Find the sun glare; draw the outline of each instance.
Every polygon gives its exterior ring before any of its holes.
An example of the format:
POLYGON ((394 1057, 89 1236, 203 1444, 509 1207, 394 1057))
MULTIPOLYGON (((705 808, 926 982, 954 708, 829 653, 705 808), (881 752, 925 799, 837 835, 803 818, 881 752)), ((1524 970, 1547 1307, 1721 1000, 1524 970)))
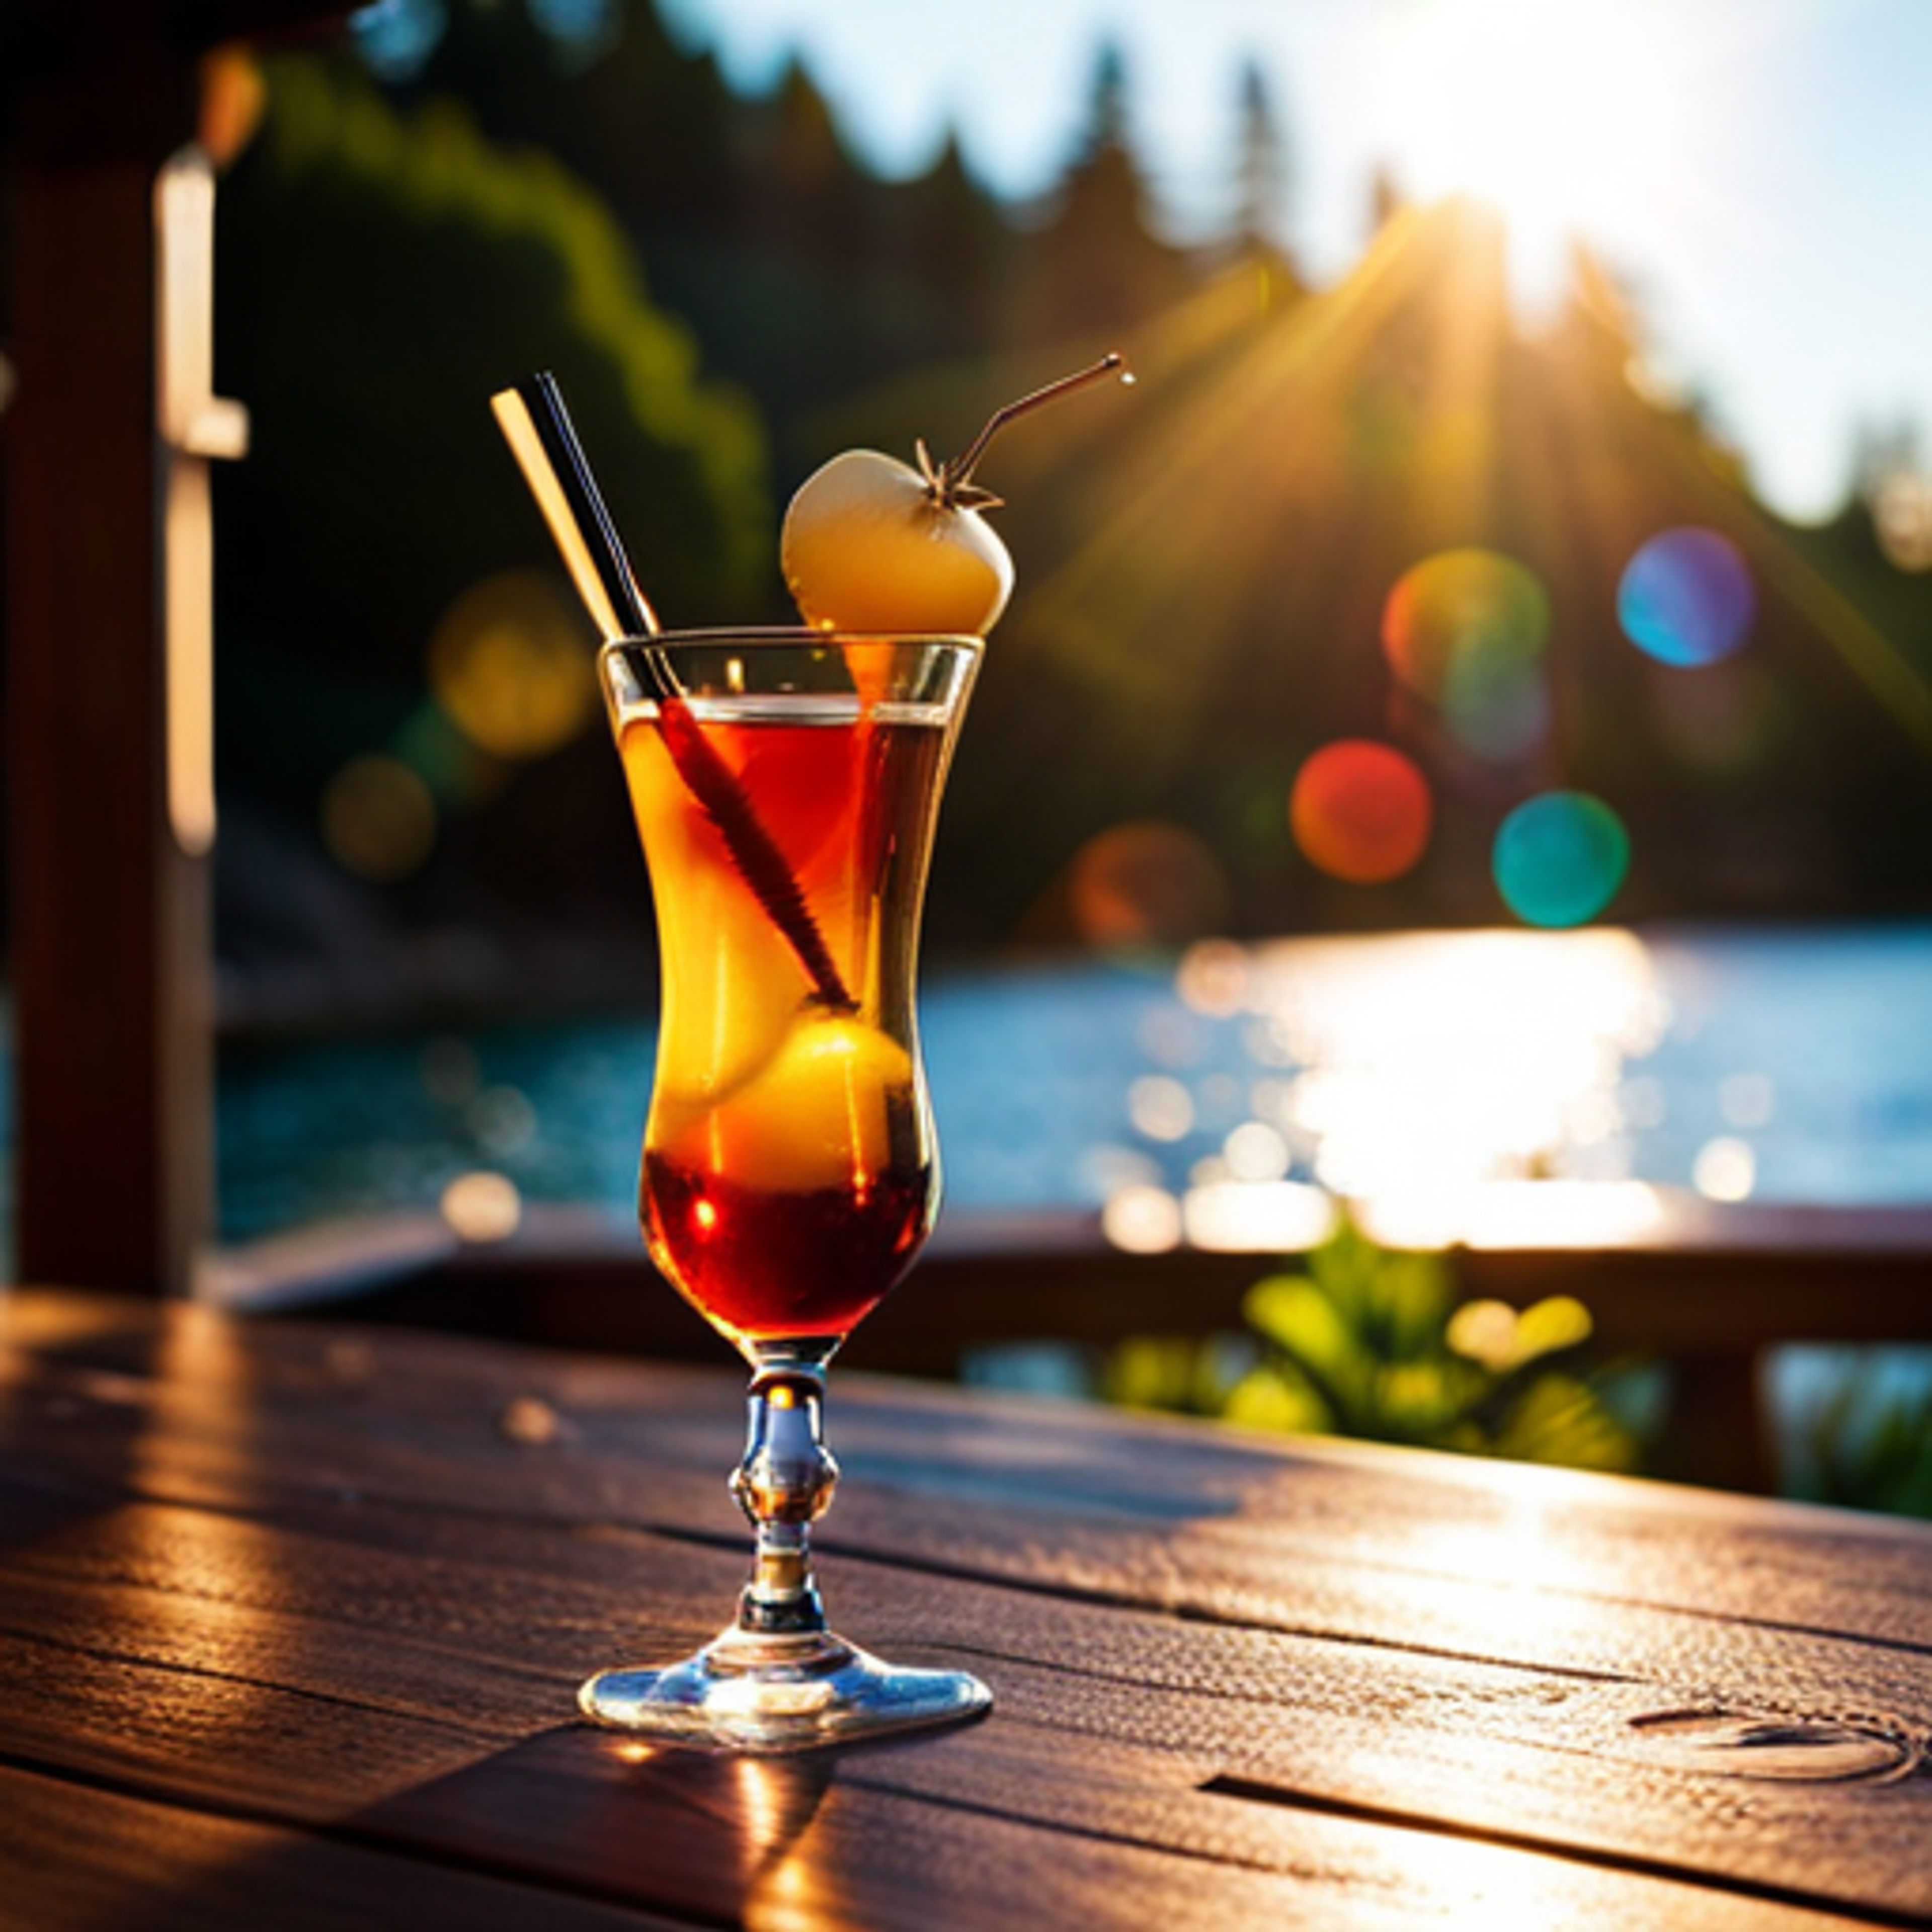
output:
POLYGON ((1424 0, 1392 14, 1384 46, 1383 136, 1407 190, 1422 199, 1464 192, 1495 206, 1509 224, 1514 272, 1525 292, 1540 298, 1555 291, 1573 235, 1630 228, 1648 200, 1647 185, 1669 164, 1674 129, 1662 36, 1667 25, 1653 7, 1603 0, 1424 0))

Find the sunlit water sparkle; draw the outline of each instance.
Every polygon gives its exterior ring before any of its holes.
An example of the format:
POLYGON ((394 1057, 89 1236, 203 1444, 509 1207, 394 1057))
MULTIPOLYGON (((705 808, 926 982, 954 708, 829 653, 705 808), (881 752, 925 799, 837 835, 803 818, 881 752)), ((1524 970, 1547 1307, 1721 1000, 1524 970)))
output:
MULTIPOLYGON (((1586 1244, 1636 1234, 1657 1198, 1843 1207, 1932 1206, 1932 924, 1798 931, 1491 932, 1204 946, 1177 962, 1034 963, 928 974, 922 1030, 955 1216, 1098 1212, 1117 1197, 1141 1246, 1221 1228, 1266 1246, 1275 1210, 1304 1238, 1319 1230, 1318 1189, 1352 1196, 1390 1237, 1482 1238, 1486 1223, 1586 1244)), ((641 1017, 501 1028, 468 1035, 251 1046, 224 1052, 219 1099, 220 1220, 224 1239, 243 1242, 329 1216, 435 1206, 453 1184, 478 1172, 502 1175, 523 1202, 586 1202, 628 1212, 651 1074, 653 1026, 641 1017)), ((11 1140, 8 1068, 0 1060, 0 1137, 11 1140)))
MULTIPOLYGON (((1841 1206, 1932 1204, 1932 925, 1802 931, 1423 934, 1203 948, 1180 963, 1040 963, 928 975, 922 1028, 955 1214, 1098 1209, 1121 1189, 1318 1183, 1425 1218, 1446 1232, 1486 1185, 1547 1189, 1550 1202, 1628 1200, 1633 1185, 1730 1200, 1841 1206)), ((507 1028, 466 1036, 258 1048, 224 1056, 220 1098, 220 1214, 225 1237, 242 1240, 324 1215, 434 1204, 454 1180, 481 1168, 508 1176, 526 1200, 629 1204, 651 1074, 652 1025, 641 1018, 507 1028)))

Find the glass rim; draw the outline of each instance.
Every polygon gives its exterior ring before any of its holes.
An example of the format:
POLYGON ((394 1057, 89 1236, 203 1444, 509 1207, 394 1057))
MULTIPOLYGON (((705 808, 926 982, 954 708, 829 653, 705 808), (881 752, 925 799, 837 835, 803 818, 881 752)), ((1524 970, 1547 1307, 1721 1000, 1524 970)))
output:
POLYGON ((602 644, 600 656, 628 651, 689 646, 714 648, 725 645, 758 650, 783 649, 822 649, 831 645, 886 646, 906 647, 948 646, 964 650, 976 656, 984 652, 985 639, 975 633, 904 631, 864 632, 825 628, 805 626, 751 625, 670 630, 612 638, 602 644))

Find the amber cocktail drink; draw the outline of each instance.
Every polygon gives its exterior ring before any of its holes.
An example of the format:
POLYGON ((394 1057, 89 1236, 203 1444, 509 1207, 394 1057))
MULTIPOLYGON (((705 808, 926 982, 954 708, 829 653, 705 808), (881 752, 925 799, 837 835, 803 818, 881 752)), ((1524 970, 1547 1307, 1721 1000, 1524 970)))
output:
POLYGON ((607 1671, 584 1687, 584 1709, 602 1723, 712 1748, 776 1751, 968 1714, 988 1702, 985 1688, 962 1673, 894 1669, 829 1633, 809 1569, 807 1526, 828 1504, 837 1472, 819 1435, 825 1366, 842 1341, 906 1272, 931 1227, 938 1201, 938 1150, 920 1055, 914 1006, 916 951, 926 874, 944 778, 981 648, 976 638, 854 637, 797 631, 668 634, 607 646, 602 669, 658 911, 663 984, 658 1060, 640 1178, 640 1214, 650 1253, 668 1280, 744 1354, 752 1370, 750 1442, 732 1485, 758 1536, 753 1572, 734 1625, 695 1657, 668 1666, 607 1671))

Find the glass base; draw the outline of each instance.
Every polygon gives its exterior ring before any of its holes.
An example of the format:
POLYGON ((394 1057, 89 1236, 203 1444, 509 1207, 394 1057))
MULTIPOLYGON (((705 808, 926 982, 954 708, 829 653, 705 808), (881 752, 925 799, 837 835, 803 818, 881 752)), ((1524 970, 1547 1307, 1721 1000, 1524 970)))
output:
POLYGON ((584 1716, 600 1724, 662 1743, 713 1751, 770 1754, 791 1752, 976 1716, 991 1707, 992 1694, 977 1678, 964 1672, 902 1668, 885 1663, 827 1632, 764 1636, 734 1628, 690 1658, 662 1667, 614 1670, 601 1672, 582 1685, 578 1701, 584 1716))

